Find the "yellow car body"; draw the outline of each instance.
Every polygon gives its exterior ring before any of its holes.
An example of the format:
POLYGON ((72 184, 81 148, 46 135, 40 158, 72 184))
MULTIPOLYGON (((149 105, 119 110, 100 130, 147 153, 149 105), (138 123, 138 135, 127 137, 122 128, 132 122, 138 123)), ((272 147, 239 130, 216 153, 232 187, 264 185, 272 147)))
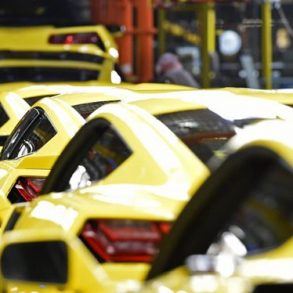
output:
MULTIPOLYGON (((115 132, 114 136, 120 137, 117 141, 122 140, 133 152, 120 166, 106 175, 99 178, 91 179, 87 182, 82 182, 83 186, 93 183, 99 185, 110 183, 117 183, 146 184, 156 187, 165 185, 166 180, 161 181, 157 175, 152 176, 153 168, 149 163, 140 164, 142 161, 153 162, 144 158, 158 157, 157 162, 165 166, 169 164, 160 153, 164 154, 164 150, 159 151, 159 143, 154 143, 161 140, 162 133, 167 137, 166 125, 176 136, 168 134, 170 147, 179 137, 191 151, 195 154, 194 158, 201 161, 203 166, 198 169, 198 174, 202 172, 209 160, 214 155, 220 157, 225 155, 224 149, 220 147, 237 133, 241 132, 246 126, 260 120, 280 119, 292 120, 292 109, 279 103, 253 98, 244 98, 222 91, 197 90, 193 91, 175 91, 167 93, 135 93, 122 100, 122 105, 108 105, 99 109, 88 117, 88 123, 68 145, 60 157, 46 181, 42 193, 48 193, 54 191, 60 192, 69 189, 74 189, 81 186, 74 186, 70 184, 70 180, 74 181, 75 172, 91 147, 95 148, 94 143, 99 144, 99 135, 92 130, 96 120, 97 125, 104 124, 97 122, 103 120, 115 132), (142 131, 146 127, 140 122, 147 122, 151 130, 142 131), (92 145, 86 145, 83 141, 92 141, 92 145), (159 119, 151 118, 150 113, 159 119), (152 139, 148 136, 154 135, 152 139), (146 173, 151 174, 145 177, 146 173)), ((187 183, 185 179, 170 181, 179 188, 173 188, 173 193, 185 186, 184 191, 187 196, 191 196, 195 190, 192 182, 198 182, 200 175, 187 171, 188 176, 184 174, 183 178, 193 178, 187 183)), ((186 157, 194 166, 195 162, 190 152, 181 150, 182 161, 186 157)), ((164 178, 172 177, 172 172, 164 178)), ((163 170, 167 167, 159 167, 163 170)), ((189 166, 186 170, 191 170, 189 166)))
POLYGON ((287 105, 291 107, 293 106, 293 93, 292 89, 286 89, 266 90, 257 89, 239 88, 226 88, 224 89, 228 91, 238 95, 250 96, 255 97, 267 99, 279 102, 283 104, 287 105))
POLYGON ((36 85, 30 84, 16 83, 15 86, 10 86, 10 84, 4 84, 7 85, 0 94, 1 121, 0 126, 1 148, 4 144, 6 139, 10 134, 19 121, 30 108, 32 104, 44 97, 49 97, 60 94, 68 92, 72 92, 72 89, 68 90, 69 86, 67 85, 50 86, 46 85, 36 85))
POLYGON ((0 56, 2 56, 0 64, 0 74, 3 70, 4 73, 0 75, 2 82, 21 81, 33 81, 38 82, 43 81, 68 81, 97 80, 111 82, 111 74, 118 59, 118 51, 115 43, 111 35, 105 27, 101 25, 93 25, 95 26, 65 27, 42 26, 28 27, 0 27, 0 56))
MULTIPOLYGON (((194 156, 166 127, 142 108, 150 110, 152 105, 154 114, 165 113, 162 109, 171 111, 180 110, 202 110, 207 108, 186 97, 182 100, 170 97, 170 92, 168 98, 156 97, 152 100, 149 96, 129 102, 105 105, 89 116, 88 121, 69 144, 59 159, 49 176, 42 192, 47 193, 51 189, 55 191, 73 190, 77 188, 91 184, 91 186, 76 190, 76 194, 92 194, 109 196, 108 200, 112 202, 111 198, 114 192, 121 196, 121 201, 128 203, 128 194, 134 190, 142 194, 152 194, 159 198, 166 200, 177 201, 176 211, 172 210, 174 220, 188 200, 195 192, 204 180, 209 176, 209 172, 203 163, 194 156), (115 130, 117 137, 124 141, 133 153, 109 173, 105 173, 102 177, 92 181, 87 179, 84 185, 75 185, 75 182, 82 183, 84 174, 76 166, 86 166, 82 161, 90 148, 92 154, 92 146, 97 151, 103 151, 100 146, 106 146, 99 141, 97 148, 94 143, 100 138, 96 137, 99 127, 105 127, 105 121, 111 126, 107 129, 115 130)), ((121 274, 119 264, 104 264, 104 269, 112 280, 120 280, 130 275, 138 280, 143 278, 147 269, 143 271, 136 269, 136 275, 131 270, 131 265, 127 265, 129 270, 123 269, 121 274)), ((289 114, 293 111, 289 108, 281 105, 279 110, 266 111, 266 116, 259 116, 259 119, 275 119, 277 111, 278 116, 289 119, 289 114)), ((238 107, 243 119, 250 118, 256 116, 247 116, 247 108, 241 107, 236 99, 235 103, 238 107)), ((267 105, 266 101, 262 103, 257 100, 251 107, 253 114, 257 111, 256 105, 267 105)), ((63 192, 56 195, 61 198, 66 197, 70 194, 74 197, 75 192, 63 192)), ((115 154, 110 153, 116 149, 108 148, 108 155, 110 159, 116 160, 115 154)), ((110 142, 108 146, 117 145, 117 141, 110 142)), ((229 109, 231 113, 237 116, 233 109, 229 109)), ((105 134, 105 137, 110 137, 114 134, 109 135, 105 134)), ((206 95, 206 104, 209 100, 206 95)), ((164 211, 160 214, 163 218, 164 211)), ((228 104, 224 104, 226 109, 228 104)))
POLYGON ((293 129, 291 124, 283 121, 265 121, 249 128, 241 135, 232 139, 230 148, 235 151, 215 171, 200 188, 184 209, 174 224, 173 229, 166 237, 160 248, 160 252, 154 261, 148 277, 148 281, 139 292, 160 292, 164 289, 169 292, 177 292, 181 289, 185 292, 231 292, 231 286, 238 292, 247 293, 257 289, 262 292, 289 290, 292 288, 293 276, 291 272, 293 263, 292 212, 293 201, 291 196, 293 169, 293 141, 289 134, 293 129), (202 237, 197 238, 202 230, 202 237), (208 251, 209 255, 202 255, 208 251))
POLYGON ((32 83, 7 83, 0 85, 0 107, 2 108, 0 116, 2 118, 0 122, 0 135, 1 139, 0 144, 3 146, 5 139, 11 132, 18 122, 28 110, 32 104, 45 97, 51 97, 63 94, 76 94, 71 96, 61 97, 59 99, 64 99, 72 104, 78 104, 80 99, 82 99, 85 95, 85 99, 89 99, 90 93, 106 97, 107 95, 109 100, 117 100, 129 98, 133 93, 128 90, 133 89, 138 92, 153 93, 151 92, 182 90, 186 88, 179 86, 170 87, 165 85, 151 84, 140 84, 134 85, 126 83, 119 85, 120 86, 98 81, 90 81, 88 82, 53 83, 40 84, 32 83), (78 96, 79 93, 82 96, 78 96))
MULTIPOLYGON (((79 232, 86 219, 91 219, 98 214, 102 217, 118 219, 140 219, 167 222, 174 218, 193 190, 197 189, 198 185, 209 174, 206 166, 189 151, 184 144, 156 119, 151 115, 145 112, 141 113, 137 107, 121 103, 101 107, 99 112, 93 122, 107 118, 114 122, 116 128, 125 134, 124 140, 131 145, 132 155, 112 176, 108 176, 103 180, 104 186, 100 186, 100 195, 95 187, 89 187, 85 190, 81 190, 81 195, 75 197, 75 193, 71 193, 68 198, 73 198, 78 201, 76 215, 66 230, 64 225, 52 219, 51 225, 47 225, 51 218, 43 219, 48 231, 52 228, 52 235, 58 231, 65 234, 65 238, 71 234, 66 243, 71 245, 73 237, 79 232), (196 166, 197 172, 192 174, 193 167, 196 166), (81 203, 78 198, 86 203, 81 203), (80 216, 84 214, 84 220, 80 216), (100 209, 104 213, 99 213, 100 209)), ((137 279, 142 279, 146 274, 149 267, 147 263, 141 261, 136 263, 126 261, 121 263, 113 262, 106 262, 100 265, 93 255, 89 254, 88 249, 82 243, 72 251, 73 263, 77 261, 78 254, 84 262, 84 273, 88 272, 95 267, 95 271, 99 271, 99 265, 103 270, 103 275, 97 274, 100 281, 94 284, 106 290, 106 283, 101 284, 101 279, 104 274, 111 280, 123 280, 131 276, 137 279), (91 263, 91 269, 85 269, 91 263)), ((89 291, 91 281, 85 285, 84 281, 77 282, 73 277, 71 285, 66 284, 66 288, 82 288, 89 291)), ((34 223, 39 226, 39 218, 28 216, 19 228, 26 226, 30 229, 34 223)), ((9 225, 9 216, 13 217, 15 205, 11 205, 5 216, 7 220, 3 226, 9 225)), ((42 196, 32 202, 33 204, 46 198, 42 196)), ((38 289, 39 285, 30 284, 29 287, 38 289)), ((20 288, 25 291, 26 285, 19 284, 20 288)), ((58 198, 64 199, 66 204, 65 197, 57 195, 58 198)), ((68 217, 72 217, 70 206, 68 217)), ((81 265, 77 265, 79 275, 81 265)), ((48 286, 49 290, 57 287, 48 286)), ((85 143, 90 138, 84 138, 85 143)), ((57 203, 57 209, 62 208, 57 203)))
MULTIPOLYGON (((2 284, 6 292, 46 292, 55 291, 59 288, 65 292, 91 292, 95 291, 108 292, 177 292, 181 290, 188 292, 231 292, 231 286, 238 292, 249 293, 255 286, 275 284, 280 286, 292 281, 292 224, 290 220, 292 200, 287 188, 292 187, 293 141, 288 136, 288 131, 292 131, 292 125, 283 121, 266 121, 259 129, 259 138, 250 137, 248 132, 238 145, 238 150, 224 161, 198 190, 187 205, 182 200, 166 198, 137 186, 110 185, 97 188, 91 187, 63 194, 54 193, 40 197, 27 205, 13 206, 15 215, 6 227, 1 246, 1 270, 4 277, 2 284), (132 223, 137 220, 164 223, 173 222, 182 208, 182 212, 174 223, 169 233, 165 235, 159 247, 160 251, 152 264, 148 282, 140 286, 138 280, 147 273, 149 266, 144 263, 123 263, 118 260, 106 261, 97 261, 94 255, 100 250, 93 250, 93 243, 102 239, 98 235, 100 230, 90 230, 89 237, 94 237, 91 243, 86 243, 83 232, 89 222, 115 219, 114 231, 111 238, 114 242, 119 239, 114 236, 116 229, 124 227, 122 223, 132 223), (239 215, 238 208, 243 204, 256 209, 267 223, 275 232, 284 230, 287 237, 276 246, 266 247, 250 256, 239 256, 239 241, 235 245, 214 247, 214 253, 224 257, 225 262, 217 266, 201 255, 200 261, 191 260, 184 266, 185 259, 193 253, 202 254, 211 247, 220 232, 226 231, 226 224, 234 223, 235 216, 239 215), (248 200, 255 195, 256 188, 266 198, 265 185, 269 178, 276 184, 273 194, 290 201, 281 205, 287 209, 286 224, 279 221, 279 211, 266 200, 255 203, 248 200), (274 133, 265 134, 264 129, 268 131, 272 126, 282 140, 276 140, 274 133), (48 272, 58 272, 54 276, 48 272), (278 171, 285 175, 280 177, 278 171)), ((247 224, 257 225, 251 218, 245 219, 247 224)), ((264 241, 265 246, 272 242, 264 241)))
MULTIPOLYGON (((156 115, 177 111, 196 110, 206 110, 207 107, 193 100, 194 96, 198 91, 190 92, 193 96, 187 97, 185 90, 180 94, 185 96, 178 99, 178 91, 165 95, 155 94, 152 100, 149 94, 141 92, 138 98, 137 93, 130 94, 128 90, 124 92, 130 101, 126 103, 120 103, 103 106, 90 116, 88 122, 75 138, 75 142, 68 146, 71 157, 64 154, 64 159, 74 162, 78 158, 78 154, 84 151, 78 147, 80 142, 87 144, 98 132, 100 121, 108 121, 111 130, 117 131, 119 137, 126 142, 132 153, 127 159, 112 172, 108 173, 96 184, 76 192, 85 196, 89 194, 94 197, 100 198, 100 194, 105 193, 105 200, 111 201, 111 194, 117 194, 124 205, 133 204, 134 198, 131 202, 127 196, 132 188, 136 193, 143 194, 145 198, 150 194, 159 201, 171 202, 175 201, 174 207, 167 213, 163 212, 162 203, 152 204, 158 208, 157 214, 162 221, 169 221, 176 218, 182 207, 194 193, 209 174, 207 167, 195 156, 186 147, 172 132, 159 121, 147 112, 151 112, 156 115), (111 190, 107 189, 112 184, 116 184, 111 190), (74 149, 70 148, 75 144, 74 149), (87 135, 82 135, 83 131, 87 135)), ((103 263, 103 271, 113 280, 121 280, 130 276, 138 280, 143 279, 149 267, 144 263, 134 264, 124 263, 120 265, 116 263, 103 263), (128 268, 120 271, 121 266, 128 268)), ((82 100, 89 96, 94 97, 93 93, 66 95, 74 100, 82 100)), ((9 224, 9 216, 13 214, 14 207, 5 210, 5 219, 3 223, 3 227, 9 224)), ((64 169, 58 172, 52 172, 58 181, 62 181, 67 175, 64 169)), ((73 227, 65 231, 59 221, 57 225, 65 234, 78 236, 73 227)), ((202 91, 199 98, 209 102, 208 95, 209 91, 202 91)), ((88 215, 84 210, 76 213, 89 218, 94 216, 88 215)), ((91 258, 82 258, 92 264, 100 265, 91 258)), ((25 230, 30 229, 31 225, 27 220, 20 230, 26 226, 25 230)), ((68 193, 55 195, 60 199, 67 198, 68 193)), ((119 210, 118 215, 113 212, 112 217, 124 218, 119 210)), ((274 119, 276 114, 270 114, 262 118, 274 119)), ((281 118, 286 115, 276 110, 281 118)), ((69 198, 73 198, 76 193, 70 193, 69 198)), ((290 110, 285 107, 280 107, 286 112, 290 110)), ((51 224, 56 226, 56 219, 51 224)), ((256 111, 254 103, 252 109, 256 111)), ((38 225, 38 218, 34 225, 38 225)), ((82 252, 75 252, 77 256, 82 252)), ((70 165, 69 170, 74 171, 70 165)), ((239 106, 239 101, 235 105, 239 106)))
POLYGON ((28 86, 33 83, 28 81, 24 81, 22 82, 17 82, 1 83, 0 86, 0 90, 1 92, 5 92, 13 90, 17 90, 24 87, 28 86))
POLYGON ((0 93, 0 112, 1 110, 0 118, 0 139, 1 137, 0 146, 2 147, 4 144, 6 139, 18 122, 23 116, 30 108, 30 106, 21 98, 13 93, 9 93, 3 92, 5 93, 0 93))
MULTIPOLYGON (((209 172, 206 166, 167 128, 150 114, 133 105, 121 102, 104 105, 88 117, 88 121, 71 141, 60 156, 55 168, 48 179, 47 186, 43 188, 42 193, 47 193, 46 188, 55 190, 55 187, 48 187, 59 181, 62 186, 57 187, 58 191, 70 188, 68 180, 73 176, 73 185, 79 181, 79 171, 75 172, 78 164, 92 147, 97 143, 97 151, 106 152, 110 158, 107 163, 115 161, 117 165, 102 172, 98 185, 113 184, 143 184, 151 190, 161 190, 161 193, 171 197, 177 197, 179 189, 182 197, 187 199, 197 187, 197 185, 209 172), (198 172, 193 174, 191 170, 196 165, 198 172), (102 150, 103 146, 108 147, 108 151, 102 150), (62 173, 62 181, 57 179, 62 173)), ((75 189, 80 186, 74 186, 70 189, 75 189)))
MULTIPOLYGON (((5 282, 7 291, 14 289, 18 292, 32 290, 38 292, 51 292, 61 288, 67 292, 74 292, 78 291, 87 292, 99 291, 104 292, 115 292, 116 284, 115 280, 124 280, 130 276, 137 279, 145 275, 148 269, 148 264, 133 261, 129 263, 125 261, 99 262, 96 258, 95 253, 88 249, 84 242, 82 234, 86 227, 88 222, 95 220, 100 221, 114 220, 130 227, 129 222, 146 223, 161 223, 165 225, 174 217, 178 208, 183 202, 159 197, 147 191, 136 189, 122 188, 116 185, 104 187, 98 194, 97 190, 65 195, 61 197, 57 194, 40 197, 25 206, 14 206, 14 213, 20 213, 17 221, 10 231, 6 232, 2 243, 11 243, 10 240, 14 239, 15 243, 32 241, 41 242, 61 240, 68 247, 70 268, 70 276, 65 284, 53 285, 42 283, 42 288, 37 282, 5 282)), ((136 256, 129 255, 130 259, 136 256)))
MULTIPOLYGON (((56 97, 46 98, 40 100, 27 112, 8 138, 2 150, 0 165, 1 199, 1 220, 5 222, 6 214, 11 204, 22 200, 26 198, 19 198, 19 194, 18 190, 19 180, 25 181, 33 186, 35 195, 39 192, 41 182, 48 174, 60 153, 68 142, 85 122, 85 117, 103 104, 117 99, 117 97, 106 96, 103 94, 99 95, 81 94, 63 94, 56 97)), ((73 88, 72 91, 80 89, 73 88)))
MULTIPOLYGON (((2 170, 1 183, 2 188, 1 193, 9 197, 10 201, 5 198, 6 204, 2 204, 3 208, 7 207, 11 202, 17 201, 17 199, 11 199, 9 194, 14 190, 19 178, 42 178, 46 177, 56 159, 69 139, 73 136, 78 128, 72 127, 76 122, 69 122, 73 119, 79 119, 78 125, 81 126, 80 122, 80 118, 76 112, 67 105, 69 104, 74 108, 84 117, 105 103, 128 99, 136 94, 127 89, 104 86, 93 86, 89 87, 65 85, 37 86, 33 85, 20 89, 13 93, 8 93, 5 97, 17 95, 25 99, 39 99, 42 95, 46 96, 55 95, 59 92, 59 96, 44 99, 38 102, 34 105, 33 109, 42 108, 57 131, 57 135, 53 137, 50 142, 28 156, 22 154, 12 159, 7 158, 5 155, 10 144, 18 130, 14 130, 4 150, 0 166, 2 170), (68 122, 65 117, 74 115, 68 122), (69 113, 63 115, 61 111, 69 113), (58 109, 63 107, 67 110, 58 109), (67 92, 71 94, 60 94, 67 92)), ((164 186, 166 182, 178 181, 188 194, 192 185, 187 170, 192 163, 199 165, 199 169, 205 174, 206 168, 202 163, 191 159, 192 155, 187 152, 185 156, 183 152, 177 150, 177 145, 172 149, 172 155, 172 159, 176 164, 183 165, 174 160, 178 155, 182 161, 184 161, 186 156, 190 163, 185 165, 182 173, 170 169, 167 161, 165 162, 161 159, 158 164, 155 159, 149 159, 149 170, 158 169, 152 178, 145 180, 144 175, 145 165, 141 169, 141 176, 134 180, 135 183, 146 183, 164 186), (175 156, 173 152, 178 152, 175 156)), ((137 155, 129 166, 124 167, 126 170, 134 168, 134 174, 137 167, 145 157, 160 156, 156 150, 148 151, 142 151, 145 147, 143 142, 139 141, 139 136, 134 139, 132 135, 128 135, 127 140, 136 142, 137 155)), ((109 183, 113 182, 126 183, 126 177, 133 178, 125 173, 122 168, 121 174, 114 177, 114 179, 110 179, 109 183)), ((162 141, 162 148, 167 142, 170 146, 174 143, 167 141, 174 138, 160 138, 161 134, 155 131, 153 135, 155 140, 162 141)), ((119 117, 124 110, 119 110, 119 106, 115 114, 118 118, 123 128, 124 120, 119 117)), ((128 129, 132 129, 132 124, 140 123, 140 119, 134 120, 138 117, 134 116, 132 123, 127 122, 128 129)), ((148 126, 151 134, 156 126, 148 126)), ((106 116, 113 116, 111 110, 106 116)), ((19 148, 24 146, 19 140, 19 148)), ((141 134, 140 130, 136 130, 136 133, 141 134)), ((185 146, 180 147, 185 151, 185 146)), ((16 129, 21 128, 18 125, 16 129)), ((133 183, 132 179, 128 181, 133 183)), ((124 113, 122 116, 127 117, 124 113)), ((26 129, 21 131, 26 132, 26 129)))
MULTIPOLYGON (((85 92, 92 92, 96 94, 99 94, 104 97, 108 93, 110 99, 112 94, 114 97, 115 87, 105 86, 106 85, 101 86, 99 82, 95 82, 96 86, 88 86, 82 83, 77 82, 70 84, 63 84, 61 83, 38 85, 32 83, 28 85, 20 83, 14 88, 10 87, 0 93, 0 112, 1 110, 0 118, 0 146, 3 146, 7 138, 19 121, 30 108, 30 106, 42 98, 47 97, 52 97, 58 95, 69 93, 81 94, 85 92)), ((60 99, 68 100, 66 102, 73 105, 79 103, 79 99, 82 99, 82 96, 78 97, 77 95, 73 97, 60 97, 60 99)), ((115 96, 115 100, 119 100, 120 95, 117 94, 117 99, 115 96)), ((85 99, 89 100, 90 98, 86 97, 85 99)))
MULTIPOLYGON (((43 109, 57 133, 51 140, 39 149, 27 155, 24 153, 14 158, 10 158, 5 155, 10 152, 10 143, 15 140, 14 136, 20 132, 23 132, 25 136, 29 133, 25 127, 21 126, 23 122, 18 125, 13 132, 4 148, 0 164, 1 176, 0 180, 1 184, 1 192, 3 203, 1 204, 2 214, 2 221, 5 222, 6 216, 9 212, 9 204, 24 200, 19 198, 16 186, 19 184, 18 180, 26 179, 35 181, 37 185, 42 183, 37 180, 45 178, 64 147, 84 122, 84 118, 97 108, 106 103, 113 102, 125 99, 136 94, 129 90, 106 86, 94 86, 86 87, 82 86, 60 85, 40 86, 42 85, 33 85, 21 89, 13 93, 6 94, 14 96, 14 94, 26 99, 31 99, 40 98, 40 95, 48 96, 60 93, 56 97, 46 98, 42 99, 34 105, 32 109, 43 109)), ((149 170, 155 170, 153 177, 146 180, 144 174, 145 167, 141 167, 141 174, 135 182, 138 183, 161 184, 163 187, 167 182, 179 181, 181 187, 188 191, 192 185, 190 177, 188 175, 192 163, 199 165, 200 173, 204 174, 208 171, 204 165, 193 157, 185 147, 179 142, 172 147, 170 159, 176 164, 183 167, 183 172, 178 172, 170 169, 168 160, 164 162, 161 158, 158 163, 152 156, 160 157, 158 150, 153 150, 148 152, 143 144, 139 139, 129 132, 127 139, 134 142, 135 147, 138 151, 130 166, 126 166, 126 170, 134 168, 135 173, 143 158, 148 157, 148 166, 149 170), (190 161, 187 163, 183 163, 179 160, 186 161, 190 161), (185 150, 188 155, 183 155, 185 150)), ((173 136, 164 138, 164 136, 156 132, 153 137, 162 143, 161 149, 167 148, 174 143, 168 140, 173 139, 173 136)), ((108 183, 115 182, 126 183, 125 178, 130 176, 125 173, 122 167, 122 171, 112 179, 110 178, 108 183)), ((120 118, 121 110, 118 106, 114 119, 119 119, 122 129, 125 128, 124 118, 120 118)), ((132 122, 126 122, 128 129, 132 129, 132 124, 145 123, 134 117, 132 122)), ((15 149, 24 147, 22 141, 25 138, 18 139, 18 145, 15 149)), ((28 124, 31 119, 28 113, 23 119, 26 119, 28 124)), ((152 136, 152 126, 146 126, 152 136)), ((106 116, 113 116, 113 112, 106 112, 106 116)), ((39 192, 40 186, 36 188, 39 192)), ((136 132, 141 133, 138 129, 136 132)), ((125 113, 121 116, 125 117, 125 113)), ((129 181, 133 183, 133 179, 129 181)))

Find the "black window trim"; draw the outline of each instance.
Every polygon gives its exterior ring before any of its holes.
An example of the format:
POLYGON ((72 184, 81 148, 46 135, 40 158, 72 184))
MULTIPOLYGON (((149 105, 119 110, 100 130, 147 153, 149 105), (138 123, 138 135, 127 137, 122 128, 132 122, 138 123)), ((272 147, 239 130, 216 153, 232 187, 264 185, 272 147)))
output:
MULTIPOLYGON (((57 132, 53 123, 52 123, 45 110, 39 107, 33 107, 35 108, 31 108, 27 114, 25 114, 24 118, 20 121, 6 141, 1 153, 1 160, 15 160, 25 156, 15 156, 15 153, 19 146, 24 143, 24 139, 28 134, 35 126, 39 121, 41 119, 44 117, 47 119, 55 131, 54 137, 57 133, 57 132), (13 137, 19 127, 23 121, 23 119, 26 119, 31 113, 32 117, 32 118, 27 120, 28 121, 21 132, 16 141, 11 148, 10 146, 9 148, 10 141, 13 137), (8 146, 7 149, 9 152, 8 156, 6 158, 2 158, 6 151, 4 146, 8 146)), ((32 153, 25 155, 26 156, 30 154, 32 153)))
POLYGON ((29 129, 33 126, 35 122, 42 113, 43 110, 40 108, 31 108, 25 115, 18 123, 6 140, 2 150, 1 153, 1 160, 10 160, 12 155, 22 139, 28 130, 29 129), (17 131, 21 126, 21 130, 19 135, 16 139, 16 140, 12 145, 11 143, 17 131))

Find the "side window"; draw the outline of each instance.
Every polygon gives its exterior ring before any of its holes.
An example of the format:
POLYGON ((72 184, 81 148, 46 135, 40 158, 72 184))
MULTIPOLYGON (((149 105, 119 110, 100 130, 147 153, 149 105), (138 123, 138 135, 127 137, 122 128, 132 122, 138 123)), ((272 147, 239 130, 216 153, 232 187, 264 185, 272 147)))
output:
POLYGON ((69 188, 74 189, 86 186, 91 184, 91 182, 97 181, 103 179, 112 172, 120 165, 131 155, 131 151, 122 139, 114 129, 109 126, 94 142, 90 147, 83 151, 83 155, 78 166, 72 175, 69 181, 69 188))
POLYGON ((250 191, 247 199, 236 212, 233 217, 224 233, 222 233, 218 242, 211 247, 212 250, 217 248, 221 250, 225 249, 231 250, 237 253, 234 248, 242 251, 242 255, 258 253, 279 246, 291 237, 293 233, 293 215, 292 210, 293 204, 292 191, 292 174, 287 170, 279 167, 272 169, 264 179, 250 191), (236 247, 227 247, 227 243, 234 243, 236 247))
POLYGON ((37 109, 37 115, 36 113, 32 122, 28 124, 28 116, 19 126, 13 134, 14 136, 8 141, 13 144, 15 144, 11 147, 9 152, 4 151, 2 155, 2 159, 16 159, 20 157, 25 156, 34 152, 41 148, 44 145, 56 134, 56 131, 46 115, 42 109, 37 109))
POLYGON ((44 114, 39 117, 34 125, 23 138, 23 140, 20 144, 18 149, 17 147, 14 152, 13 157, 14 159, 20 157, 25 156, 38 150, 48 142, 56 133, 56 131, 51 123, 45 114, 44 114))

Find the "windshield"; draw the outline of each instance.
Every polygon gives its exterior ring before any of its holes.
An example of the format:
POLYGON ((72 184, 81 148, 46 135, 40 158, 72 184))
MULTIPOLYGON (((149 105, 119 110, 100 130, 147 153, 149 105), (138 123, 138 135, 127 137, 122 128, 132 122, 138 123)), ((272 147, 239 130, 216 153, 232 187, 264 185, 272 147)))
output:
POLYGON ((70 26, 75 25, 90 24, 89 1, 71 0, 0 0, 0 25, 5 26, 18 26, 41 25, 70 26))

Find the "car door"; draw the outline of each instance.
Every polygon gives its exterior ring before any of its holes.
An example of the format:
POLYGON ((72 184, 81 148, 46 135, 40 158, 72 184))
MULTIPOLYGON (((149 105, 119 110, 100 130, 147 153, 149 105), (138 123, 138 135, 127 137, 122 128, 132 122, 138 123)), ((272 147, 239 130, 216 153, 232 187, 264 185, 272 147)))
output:
POLYGON ((241 150, 230 156, 206 181, 191 199, 175 222, 170 233, 160 247, 160 252, 154 261, 148 276, 151 279, 184 264, 187 257, 194 254, 205 254, 209 252, 216 254, 228 249, 234 253, 247 257, 253 256, 260 259, 269 251, 273 251, 278 248, 275 257, 282 253, 282 245, 289 241, 293 234, 293 208, 293 200, 291 192, 293 187, 293 169, 277 152, 265 147, 253 146, 246 149, 241 150), (236 248, 225 245, 225 237, 232 237, 241 249, 241 253, 236 248))

